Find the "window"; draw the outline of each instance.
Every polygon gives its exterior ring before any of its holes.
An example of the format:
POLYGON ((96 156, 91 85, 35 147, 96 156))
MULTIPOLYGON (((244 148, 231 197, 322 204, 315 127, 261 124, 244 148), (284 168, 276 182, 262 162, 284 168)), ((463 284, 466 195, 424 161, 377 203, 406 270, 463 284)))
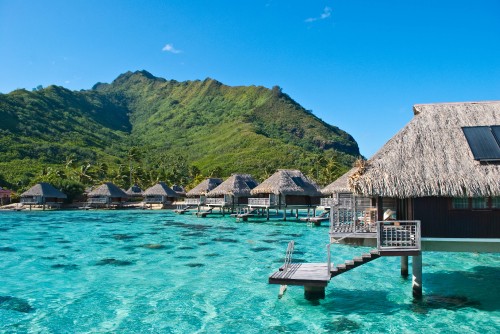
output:
POLYGON ((468 209, 469 207, 469 202, 468 198, 453 198, 452 201, 452 208, 455 209, 468 209))
POLYGON ((491 202, 491 207, 493 208, 500 209, 500 197, 492 197, 491 202))
POLYGON ((488 208, 488 198, 480 197, 478 198, 472 198, 472 209, 484 209, 488 208))
POLYGON ((452 198, 451 209, 470 209, 474 210, 483 209, 500 209, 500 197, 499 196, 495 197, 480 197, 472 198, 460 197, 452 198))

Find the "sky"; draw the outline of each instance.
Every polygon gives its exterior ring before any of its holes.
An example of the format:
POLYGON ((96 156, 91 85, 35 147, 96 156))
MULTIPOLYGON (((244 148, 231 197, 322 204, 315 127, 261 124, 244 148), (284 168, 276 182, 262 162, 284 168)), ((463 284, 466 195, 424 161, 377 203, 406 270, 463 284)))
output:
POLYGON ((0 92, 5 94, 19 88, 31 89, 38 86, 59 85, 74 90, 89 89, 97 82, 112 82, 117 76, 128 71, 145 70, 156 76, 180 81, 212 78, 231 86, 252 85, 270 87, 278 85, 284 92, 324 121, 348 132, 358 143, 362 154, 368 159, 411 120, 413 104, 447 102, 500 100, 500 0, 342 0, 321 1, 275 0, 156 0, 140 1, 118 0, 0 0, 0 92))

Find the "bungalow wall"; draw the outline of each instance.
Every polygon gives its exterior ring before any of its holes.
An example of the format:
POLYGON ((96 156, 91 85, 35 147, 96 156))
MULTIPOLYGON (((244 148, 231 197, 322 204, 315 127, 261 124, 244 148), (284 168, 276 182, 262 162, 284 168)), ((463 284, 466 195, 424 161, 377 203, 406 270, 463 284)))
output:
POLYGON ((421 229, 422 237, 447 238, 500 238, 500 209, 452 209, 452 199, 444 197, 425 197, 413 199, 413 218, 417 220, 421 220, 421 229))
POLYGON ((286 198, 286 205, 320 205, 320 201, 321 197, 300 196, 298 195, 287 195, 286 198))

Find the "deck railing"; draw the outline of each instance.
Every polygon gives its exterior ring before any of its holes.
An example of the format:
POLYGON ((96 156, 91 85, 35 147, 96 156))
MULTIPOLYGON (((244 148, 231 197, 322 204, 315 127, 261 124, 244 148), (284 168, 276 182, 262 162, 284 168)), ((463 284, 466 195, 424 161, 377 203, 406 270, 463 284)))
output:
POLYGON ((205 199, 203 198, 185 198, 183 204, 188 205, 201 205, 205 204, 205 199))
POLYGON ((154 203, 163 203, 164 201, 162 196, 148 196, 144 198, 144 202, 149 204, 149 203, 153 204, 154 203))
POLYGON ((406 221, 377 221, 377 246, 378 250, 396 250, 400 249, 411 250, 421 250, 421 240, 420 221, 416 220, 406 221))
POLYGON ((107 198, 105 197, 91 197, 89 198, 88 199, 88 203, 91 204, 107 204, 107 198))
POLYGON ((320 201, 320 206, 327 207, 332 207, 338 204, 338 199, 336 198, 321 198, 320 201))
POLYGON ((224 206, 229 204, 230 203, 224 200, 226 199, 222 198, 206 198, 206 200, 205 204, 210 205, 219 205, 224 206))
POLYGON ((275 201, 271 201, 271 199, 269 198, 249 198, 248 201, 248 206, 272 206, 276 204, 275 201))
POLYGON ((38 205, 43 204, 43 201, 41 199, 33 198, 21 198, 20 203, 23 204, 34 205, 38 205))

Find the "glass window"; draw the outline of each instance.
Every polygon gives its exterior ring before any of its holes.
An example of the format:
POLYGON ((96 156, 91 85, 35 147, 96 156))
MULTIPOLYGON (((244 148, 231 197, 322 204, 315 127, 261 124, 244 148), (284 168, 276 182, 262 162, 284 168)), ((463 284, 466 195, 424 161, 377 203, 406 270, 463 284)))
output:
POLYGON ((484 209, 488 208, 488 199, 483 197, 478 197, 480 198, 473 198, 472 201, 472 208, 475 209, 484 209))
POLYGON ((469 199, 465 197, 462 197, 458 198, 458 197, 452 199, 452 208, 455 209, 468 209, 469 207, 469 199))
POLYGON ((500 208, 500 197, 492 197, 491 201, 492 201, 491 207, 494 208, 498 208, 496 209, 500 208))

